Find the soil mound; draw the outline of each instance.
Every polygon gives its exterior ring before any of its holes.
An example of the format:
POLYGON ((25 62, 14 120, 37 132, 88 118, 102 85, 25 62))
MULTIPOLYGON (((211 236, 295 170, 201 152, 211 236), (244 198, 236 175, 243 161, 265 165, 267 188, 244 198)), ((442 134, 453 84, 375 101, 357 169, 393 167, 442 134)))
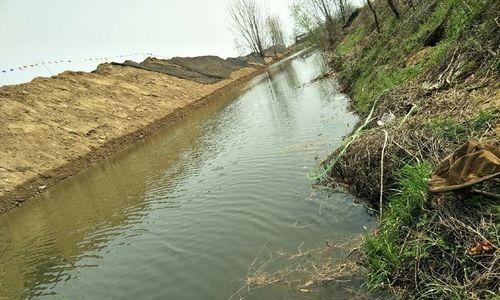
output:
POLYGON ((152 58, 151 57, 147 58, 142 62, 138 63, 131 61, 126 61, 123 63, 114 63, 117 65, 128 66, 169 75, 193 81, 204 84, 212 84, 230 78, 232 72, 248 66, 245 62, 234 58, 225 60, 216 56, 202 56, 193 58, 183 57, 177 57, 167 60, 152 58))
POLYGON ((234 64, 234 61, 225 60, 219 57, 215 56, 203 56, 199 57, 190 58, 180 57, 174 57, 168 61, 183 68, 203 74, 207 76, 223 79, 227 79, 233 71, 237 70, 246 65, 234 64))

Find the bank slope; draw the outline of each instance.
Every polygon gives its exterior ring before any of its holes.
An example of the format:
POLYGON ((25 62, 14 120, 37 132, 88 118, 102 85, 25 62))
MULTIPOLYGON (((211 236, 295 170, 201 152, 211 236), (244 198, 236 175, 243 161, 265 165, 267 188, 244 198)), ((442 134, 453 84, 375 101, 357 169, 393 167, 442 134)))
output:
MULTIPOLYGON (((381 33, 377 33, 372 14, 368 7, 362 8, 358 17, 339 39, 333 50, 325 53, 330 56, 332 69, 346 92, 352 96, 352 108, 364 118, 371 117, 370 122, 353 136, 347 138, 346 143, 323 164, 326 181, 345 184, 351 191, 382 213, 378 230, 366 237, 364 242, 365 264, 369 271, 369 283, 372 288, 387 288, 411 298, 473 299, 491 297, 499 293, 500 262, 499 257, 499 204, 495 199, 464 194, 460 199, 451 193, 435 195, 429 193, 428 182, 431 173, 444 158, 469 139, 495 145, 500 145, 499 40, 497 15, 500 10, 500 1, 445 0, 441 1, 422 0, 418 1, 395 1, 402 14, 400 19, 395 18, 385 1, 372 1, 380 21, 381 33), (478 243, 491 244, 491 249, 477 253, 471 251, 478 243), (388 121, 382 126, 377 125, 377 120, 388 121)), ((484 190, 500 193, 498 182, 491 181, 482 185, 484 190)))
POLYGON ((144 70, 139 68, 107 64, 102 64, 92 73, 76 72, 65 72, 51 78, 36 78, 31 83, 0 87, 0 213, 5 212, 60 181, 97 162, 151 133, 162 126, 169 124, 208 101, 217 99, 255 75, 262 68, 248 65, 229 71, 229 79, 221 79, 214 83, 206 84, 161 73, 144 70))

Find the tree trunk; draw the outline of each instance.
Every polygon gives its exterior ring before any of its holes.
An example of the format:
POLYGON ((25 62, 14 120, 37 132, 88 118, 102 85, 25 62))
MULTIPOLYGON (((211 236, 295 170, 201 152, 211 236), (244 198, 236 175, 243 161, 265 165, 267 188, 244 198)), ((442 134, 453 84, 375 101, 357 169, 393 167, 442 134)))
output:
POLYGON ((345 16, 345 5, 344 1, 346 0, 340 0, 338 4, 340 9, 340 12, 342 19, 344 25, 346 21, 345 16))
POLYGON ((387 0, 387 2, 390 8, 394 14, 396 18, 396 19, 400 19, 400 14, 393 1, 394 0, 387 0))
POLYGON ((328 36, 328 40, 329 46, 333 45, 334 41, 333 29, 334 23, 327 4, 326 4, 325 0, 320 0, 320 8, 325 18, 325 26, 326 32, 328 36))
POLYGON ((378 17, 375 10, 374 9, 370 1, 371 0, 367 0, 367 3, 374 17, 374 19, 376 27, 378 33, 380 34, 380 28, 379 24, 378 17))
POLYGON ((329 46, 333 45, 335 40, 333 32, 334 28, 332 27, 334 26, 333 21, 328 15, 326 23, 326 28, 328 36, 329 42, 329 46))

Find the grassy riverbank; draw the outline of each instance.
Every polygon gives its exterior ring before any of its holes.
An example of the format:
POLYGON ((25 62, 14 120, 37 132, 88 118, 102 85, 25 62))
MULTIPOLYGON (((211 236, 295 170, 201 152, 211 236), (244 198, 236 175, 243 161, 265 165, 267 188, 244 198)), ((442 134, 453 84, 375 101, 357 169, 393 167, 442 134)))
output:
MULTIPOLYGON (((499 145, 500 105, 499 82, 499 24, 496 18, 500 7, 499 1, 444 0, 440 1, 422 0, 411 6, 397 2, 402 14, 400 19, 395 18, 384 1, 373 1, 380 21, 380 35, 375 29, 371 12, 365 6, 352 25, 343 32, 333 50, 327 51, 333 69, 343 88, 352 98, 352 108, 365 119, 373 108, 373 120, 346 141, 347 151, 338 150, 324 165, 327 171, 327 181, 344 183, 352 193, 366 200, 375 209, 381 211, 379 229, 365 238, 363 248, 369 275, 369 285, 373 288, 388 288, 407 297, 422 298, 471 299, 492 297, 499 294, 500 258, 499 250, 500 207, 497 201, 476 196, 466 196, 460 199, 452 194, 429 194, 428 181, 432 172, 443 159, 467 140, 476 140, 499 145), (469 251, 476 242, 489 241, 493 246, 492 251, 476 254, 469 251), (376 122, 385 113, 395 114, 395 120, 383 126, 377 126, 376 122)), ((499 192, 498 183, 485 183, 482 189, 499 192)))

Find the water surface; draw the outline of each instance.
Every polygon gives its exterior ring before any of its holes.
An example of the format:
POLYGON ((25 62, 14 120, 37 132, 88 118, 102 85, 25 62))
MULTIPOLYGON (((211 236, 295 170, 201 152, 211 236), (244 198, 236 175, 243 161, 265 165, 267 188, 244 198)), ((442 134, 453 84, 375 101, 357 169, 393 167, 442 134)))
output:
MULTIPOLYGON (((372 219, 362 207, 354 204, 353 197, 347 194, 314 189, 306 175, 317 166, 318 160, 334 150, 358 119, 346 109, 347 99, 338 90, 333 80, 310 82, 324 69, 321 56, 314 54, 300 55, 272 66, 269 71, 253 79, 246 88, 229 98, 212 103, 132 147, 94 167, 88 169, 18 209, 0 217, 0 299, 227 299, 242 286, 249 267, 264 245, 268 249, 284 249, 288 251, 318 247, 327 239, 340 242, 349 240, 372 225, 372 219)), ((280 288, 272 288, 246 295, 251 299, 342 299, 341 293, 335 290, 325 293, 302 295, 280 288)))

